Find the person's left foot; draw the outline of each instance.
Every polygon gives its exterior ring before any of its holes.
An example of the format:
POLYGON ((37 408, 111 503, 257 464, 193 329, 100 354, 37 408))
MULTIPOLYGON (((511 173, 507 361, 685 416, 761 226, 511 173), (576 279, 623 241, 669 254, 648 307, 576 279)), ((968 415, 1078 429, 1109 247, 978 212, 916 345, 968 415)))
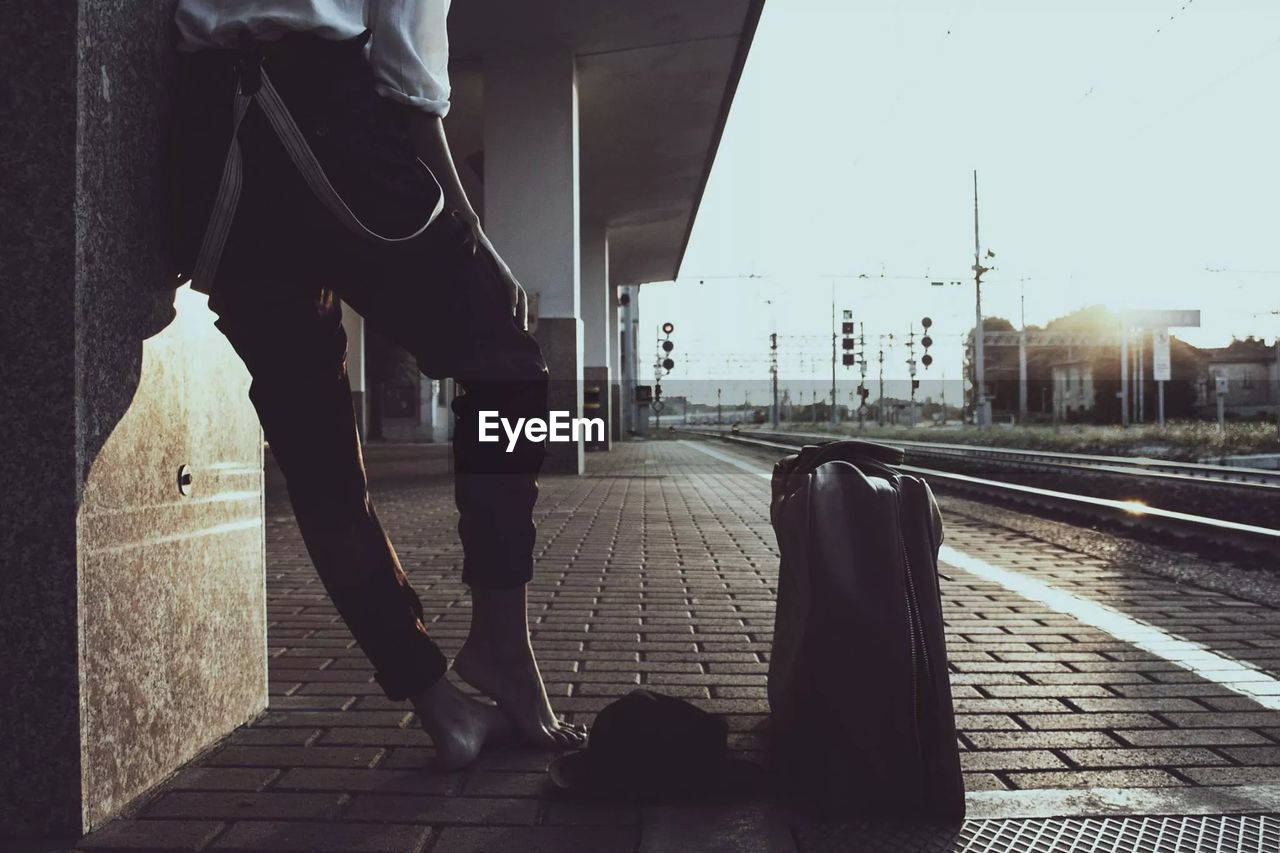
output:
POLYGON ((572 749, 586 745, 587 729, 580 725, 562 722, 552 708, 532 648, 527 641, 499 649, 493 641, 477 637, 473 632, 454 659, 453 670, 462 680, 493 699, 514 725, 516 732, 530 745, 541 748, 572 749))
POLYGON ((511 735, 512 725, 507 716, 497 708, 468 697, 442 676, 436 683, 413 698, 412 703, 423 727, 432 740, 436 755, 434 765, 442 769, 453 770, 466 766, 476 759, 486 744, 511 735))

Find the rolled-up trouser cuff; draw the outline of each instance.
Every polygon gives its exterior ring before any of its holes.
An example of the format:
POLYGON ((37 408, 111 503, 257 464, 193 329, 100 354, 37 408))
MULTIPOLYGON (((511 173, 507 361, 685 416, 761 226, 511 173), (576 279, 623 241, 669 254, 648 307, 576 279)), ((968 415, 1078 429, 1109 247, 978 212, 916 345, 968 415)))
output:
POLYGON ((532 516, 538 495, 538 473, 545 455, 545 444, 521 437, 509 451, 501 442, 482 443, 478 441, 478 411, 492 410, 514 422, 521 418, 546 418, 546 372, 530 367, 530 378, 504 381, 473 381, 466 386, 466 393, 457 396, 451 405, 455 414, 455 494, 459 515, 458 532, 464 551, 462 579, 468 586, 495 589, 511 588, 527 584, 532 578, 536 530, 532 516))

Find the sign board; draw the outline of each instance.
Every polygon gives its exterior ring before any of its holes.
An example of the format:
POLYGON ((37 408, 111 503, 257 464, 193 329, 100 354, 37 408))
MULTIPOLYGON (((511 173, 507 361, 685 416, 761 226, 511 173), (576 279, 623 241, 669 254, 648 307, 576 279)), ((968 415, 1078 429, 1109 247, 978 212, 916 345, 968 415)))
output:
POLYGON ((660 400, 651 402, 651 407, 652 411, 656 414, 661 414, 665 408, 665 404, 660 400))
POLYGON ((1140 328, 1153 329, 1173 327, 1200 327, 1200 310, 1196 309, 1189 310, 1138 310, 1124 312, 1123 318, 1131 326, 1140 328))
POLYGON ((1225 396, 1229 391, 1229 381, 1226 375, 1219 374, 1215 376, 1215 388, 1216 394, 1220 397, 1225 396))
POLYGON ((640 404, 647 404, 651 402, 653 398, 653 391, 652 386, 644 385, 637 385, 635 388, 635 403, 640 404))
POLYGON ((1152 365, 1153 377, 1155 381, 1171 381, 1170 333, 1167 328, 1160 328, 1152 331, 1152 365))

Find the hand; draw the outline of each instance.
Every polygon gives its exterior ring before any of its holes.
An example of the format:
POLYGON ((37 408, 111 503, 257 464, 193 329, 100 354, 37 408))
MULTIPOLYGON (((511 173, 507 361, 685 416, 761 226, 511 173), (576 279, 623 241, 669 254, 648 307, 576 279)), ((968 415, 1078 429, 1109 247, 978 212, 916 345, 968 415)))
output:
POLYGON ((519 328, 528 331, 528 309, 527 294, 506 263, 498 253, 481 227, 478 218, 467 217, 466 221, 471 231, 470 247, 473 254, 483 251, 489 254, 509 292, 512 315, 519 328))

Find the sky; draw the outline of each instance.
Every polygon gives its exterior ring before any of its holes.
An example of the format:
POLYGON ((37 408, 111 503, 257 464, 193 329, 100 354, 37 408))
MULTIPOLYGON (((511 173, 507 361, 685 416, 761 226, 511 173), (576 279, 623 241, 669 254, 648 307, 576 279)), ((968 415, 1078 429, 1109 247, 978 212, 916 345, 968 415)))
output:
MULTIPOLYGON (((865 324, 869 351, 884 333, 903 338, 926 315, 934 321, 934 363, 924 384, 960 376, 962 338, 973 325, 974 169, 978 172, 981 247, 994 253, 983 283, 983 313, 1018 321, 1022 293, 1027 324, 1038 324, 1094 303, 1114 308, 1199 308, 1203 327, 1173 331, 1197 346, 1221 346, 1235 336, 1280 334, 1280 273, 1280 3, 1275 0, 982 0, 767 0, 677 282, 644 284, 639 300, 642 329, 668 321, 676 325, 677 368, 665 383, 671 394, 693 379, 703 386, 767 376, 769 333, 778 332, 781 372, 799 387, 810 377, 830 377, 831 304, 865 324)), ((906 349, 896 342, 886 356, 886 375, 906 376, 906 349)))

